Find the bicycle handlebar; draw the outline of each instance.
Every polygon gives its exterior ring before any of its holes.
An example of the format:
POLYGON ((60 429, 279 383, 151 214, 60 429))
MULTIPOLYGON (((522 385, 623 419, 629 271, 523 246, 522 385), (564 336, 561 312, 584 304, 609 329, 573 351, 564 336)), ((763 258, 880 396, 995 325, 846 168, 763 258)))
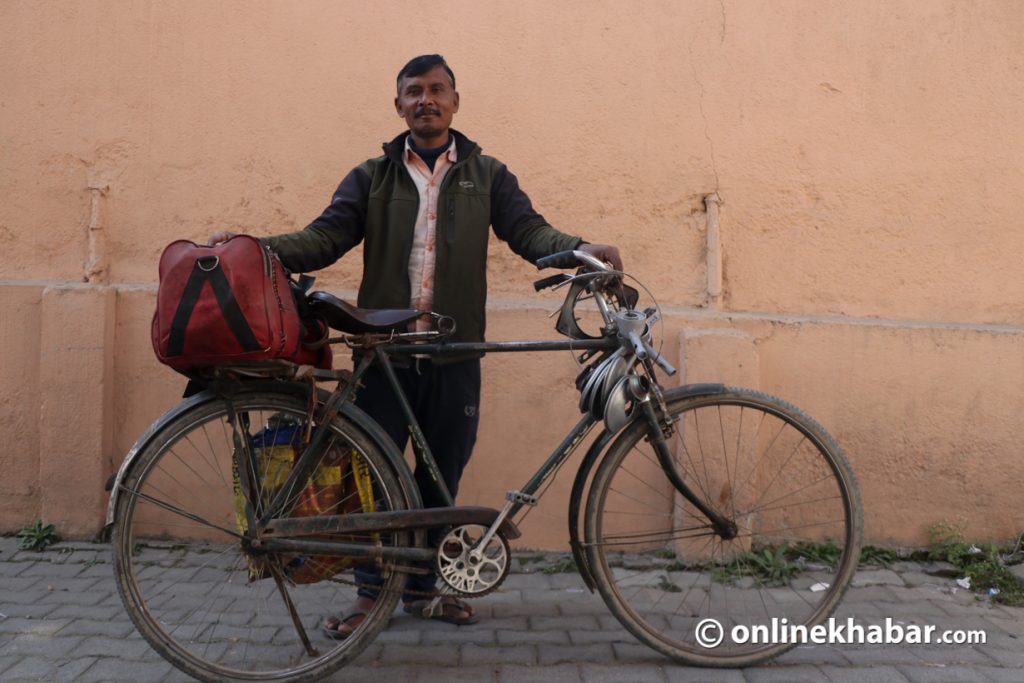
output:
POLYGON ((536 261, 537 268, 541 270, 548 268, 558 268, 567 269, 582 265, 590 267, 593 270, 598 272, 611 271, 611 267, 589 253, 577 250, 571 250, 556 253, 545 257, 542 257, 536 261))

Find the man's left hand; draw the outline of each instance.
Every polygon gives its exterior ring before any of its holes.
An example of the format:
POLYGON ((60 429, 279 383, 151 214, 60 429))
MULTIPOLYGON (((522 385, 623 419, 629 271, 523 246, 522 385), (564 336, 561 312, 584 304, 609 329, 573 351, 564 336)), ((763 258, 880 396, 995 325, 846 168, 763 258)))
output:
POLYGON ((613 268, 618 271, 623 271, 623 265, 619 251, 617 247, 611 245, 595 244, 581 244, 576 250, 587 253, 605 262, 610 263, 613 268))

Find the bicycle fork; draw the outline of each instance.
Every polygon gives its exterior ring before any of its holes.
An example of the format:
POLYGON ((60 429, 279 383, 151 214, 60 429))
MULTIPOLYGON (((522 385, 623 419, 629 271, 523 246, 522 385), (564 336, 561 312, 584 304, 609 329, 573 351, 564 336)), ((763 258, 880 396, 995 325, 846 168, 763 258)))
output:
POLYGON ((675 466, 666 438, 674 433, 672 421, 663 402, 661 406, 664 420, 658 418, 651 397, 651 390, 642 388, 633 395, 644 415, 649 427, 648 438, 654 449, 661 467, 676 490, 708 519, 714 532, 724 540, 730 540, 738 536, 738 526, 734 521, 729 520, 698 497, 686 484, 680 476, 675 466))

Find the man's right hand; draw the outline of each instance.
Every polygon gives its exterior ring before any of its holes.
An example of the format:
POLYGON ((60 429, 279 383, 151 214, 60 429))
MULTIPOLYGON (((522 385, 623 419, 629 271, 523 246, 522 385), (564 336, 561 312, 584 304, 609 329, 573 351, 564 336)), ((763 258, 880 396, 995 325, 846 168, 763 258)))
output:
POLYGON ((224 242, 238 234, 230 231, 221 230, 223 231, 218 231, 211 235, 206 246, 214 246, 224 242))

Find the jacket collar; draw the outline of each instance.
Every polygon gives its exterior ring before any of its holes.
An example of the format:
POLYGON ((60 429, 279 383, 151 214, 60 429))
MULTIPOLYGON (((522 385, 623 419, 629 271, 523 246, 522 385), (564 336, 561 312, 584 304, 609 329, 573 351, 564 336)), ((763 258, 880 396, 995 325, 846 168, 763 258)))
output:
MULTIPOLYGON (((474 142, 461 133, 454 129, 449 129, 455 140, 458 163, 470 158, 471 155, 480 151, 479 146, 474 142)), ((389 142, 383 143, 383 149, 385 156, 397 163, 403 163, 405 147, 405 140, 410 135, 409 131, 405 131, 397 136, 389 142)))

